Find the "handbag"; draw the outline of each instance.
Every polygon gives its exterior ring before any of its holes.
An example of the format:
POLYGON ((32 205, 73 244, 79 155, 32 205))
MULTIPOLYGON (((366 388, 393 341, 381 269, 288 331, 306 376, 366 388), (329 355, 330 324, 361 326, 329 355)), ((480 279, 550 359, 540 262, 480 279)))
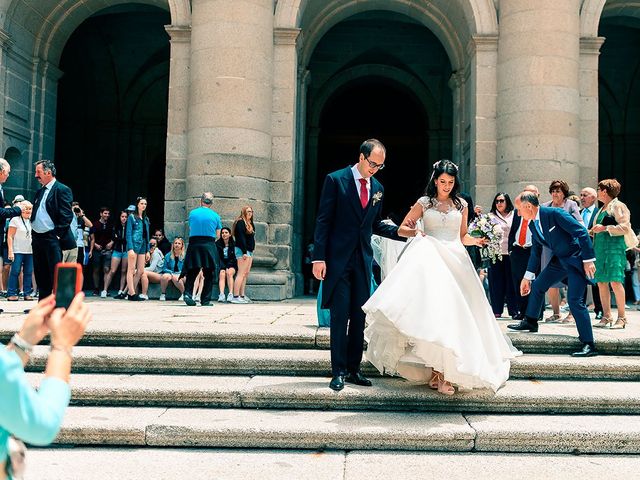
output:
POLYGON ((606 213, 602 220, 601 225, 605 226, 613 226, 618 225, 618 223, 615 218, 615 217, 607 213, 606 213))

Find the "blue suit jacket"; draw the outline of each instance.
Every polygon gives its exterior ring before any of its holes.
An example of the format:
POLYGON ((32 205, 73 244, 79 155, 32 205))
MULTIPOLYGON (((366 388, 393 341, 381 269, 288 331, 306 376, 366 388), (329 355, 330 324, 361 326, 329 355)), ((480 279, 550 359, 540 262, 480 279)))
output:
POLYGON ((405 240, 397 235, 398 227, 383 223, 381 218, 382 202, 384 190, 379 181, 372 177, 369 202, 366 208, 362 208, 351 168, 347 167, 327 175, 321 194, 315 228, 313 261, 326 261, 327 270, 323 285, 322 306, 327 308, 337 282, 356 249, 361 251, 364 262, 363 268, 367 278, 371 278, 373 254, 371 244, 371 233, 398 240, 405 240))
POLYGON ((532 248, 527 271, 532 272, 538 271, 540 267, 541 255, 543 246, 549 247, 568 273, 573 272, 585 276, 583 262, 595 258, 592 242, 585 227, 572 216, 561 208, 547 207, 539 207, 540 225, 544 239, 539 235, 532 220, 529 224, 529 228, 532 233, 532 248))

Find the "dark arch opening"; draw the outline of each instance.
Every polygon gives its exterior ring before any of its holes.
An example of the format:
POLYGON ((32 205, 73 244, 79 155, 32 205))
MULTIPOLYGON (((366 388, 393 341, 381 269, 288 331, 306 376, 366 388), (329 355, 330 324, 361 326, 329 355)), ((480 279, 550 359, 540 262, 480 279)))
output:
POLYGON ((363 78, 348 85, 328 100, 321 116, 318 149, 317 192, 320 192, 326 174, 357 162, 360 143, 367 138, 377 138, 385 144, 387 152, 385 169, 376 174, 388 193, 383 204, 383 215, 390 215, 396 221, 401 220, 425 188, 430 166, 427 158, 429 143, 427 134, 428 122, 426 115, 414 96, 394 82, 378 78, 363 78))
POLYGON ((73 189, 74 196, 92 217, 97 216, 98 209, 104 205, 118 213, 139 196, 147 196, 149 205, 149 215, 154 226, 163 224, 170 45, 164 26, 170 23, 170 14, 160 8, 136 4, 129 4, 103 10, 83 22, 71 35, 61 57, 60 68, 64 73, 59 82, 58 96, 55 158, 60 178, 73 189))
POLYGON ((393 12, 373 10, 349 17, 329 30, 317 44, 307 66, 310 74, 307 88, 304 216, 302 215, 302 236, 305 242, 312 240, 319 197, 325 174, 357 162, 359 144, 367 138, 376 137, 387 146, 387 167, 376 175, 385 186, 384 215, 391 215, 395 221, 401 220, 426 187, 431 166, 438 158, 451 158, 452 148, 453 103, 448 83, 452 73, 451 64, 444 48, 436 36, 422 24, 407 16, 393 12), (340 87, 334 87, 353 72, 358 72, 357 77, 340 87), (326 92, 336 88, 326 101, 326 92))
POLYGON ((640 190, 634 187, 640 174, 640 95, 640 20, 629 17, 609 17, 602 20, 599 29, 599 35, 607 38, 601 49, 599 64, 599 163, 598 179, 616 178, 622 183, 621 199, 628 205, 632 212, 640 212, 640 190))

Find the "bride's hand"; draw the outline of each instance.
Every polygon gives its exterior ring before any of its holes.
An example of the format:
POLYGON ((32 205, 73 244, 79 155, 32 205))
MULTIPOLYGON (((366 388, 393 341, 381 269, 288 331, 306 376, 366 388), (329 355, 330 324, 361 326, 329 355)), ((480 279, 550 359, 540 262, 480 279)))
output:
POLYGON ((487 245, 488 243, 488 239, 484 238, 478 238, 474 237, 475 241, 475 245, 479 247, 483 247, 487 245))

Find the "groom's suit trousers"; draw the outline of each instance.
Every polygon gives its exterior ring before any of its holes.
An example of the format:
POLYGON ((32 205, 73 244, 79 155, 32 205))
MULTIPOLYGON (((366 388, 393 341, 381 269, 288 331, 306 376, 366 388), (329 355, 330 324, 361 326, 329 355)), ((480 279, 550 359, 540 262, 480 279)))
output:
POLYGON ((362 252, 357 248, 349 259, 347 264, 333 291, 329 305, 331 317, 330 333, 332 376, 349 374, 359 372, 363 351, 365 315, 361 307, 365 304, 370 295, 371 279, 367 277, 362 252))
POLYGON ((584 291, 588 282, 585 276, 576 271, 567 271, 555 255, 549 264, 545 267, 537 278, 532 282, 526 316, 530 320, 537 319, 544 300, 544 296, 547 290, 555 284, 565 280, 568 284, 567 297, 570 310, 575 319, 580 341, 584 343, 593 343, 593 335, 590 317, 583 298, 584 291))

